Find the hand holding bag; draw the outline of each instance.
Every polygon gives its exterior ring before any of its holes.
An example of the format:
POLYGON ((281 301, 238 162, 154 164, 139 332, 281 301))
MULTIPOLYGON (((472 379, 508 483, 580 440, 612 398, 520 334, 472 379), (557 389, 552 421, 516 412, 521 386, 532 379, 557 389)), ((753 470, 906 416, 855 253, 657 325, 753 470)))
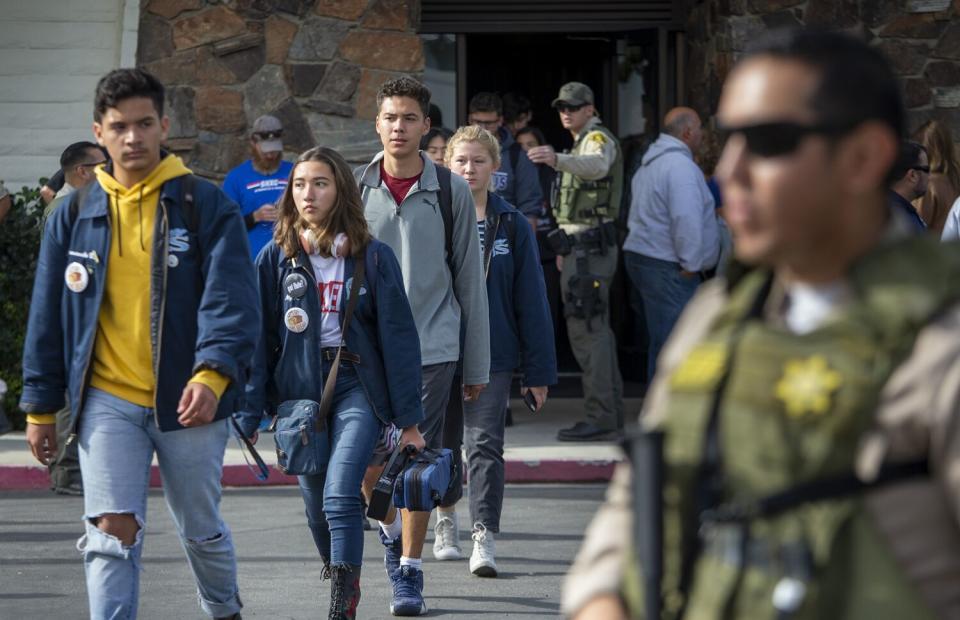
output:
POLYGON ((365 267, 362 255, 356 261, 339 347, 324 385, 320 403, 306 399, 284 401, 278 408, 275 424, 274 440, 276 447, 278 468, 287 475, 316 475, 325 471, 330 455, 330 444, 328 423, 341 357, 352 316, 355 309, 364 277, 365 267))
POLYGON ((367 513, 368 517, 383 520, 387 515, 391 502, 398 508, 404 508, 411 511, 432 511, 446 494, 451 484, 458 480, 452 452, 446 448, 438 450, 427 448, 418 452, 411 444, 397 446, 375 486, 371 498, 367 513))

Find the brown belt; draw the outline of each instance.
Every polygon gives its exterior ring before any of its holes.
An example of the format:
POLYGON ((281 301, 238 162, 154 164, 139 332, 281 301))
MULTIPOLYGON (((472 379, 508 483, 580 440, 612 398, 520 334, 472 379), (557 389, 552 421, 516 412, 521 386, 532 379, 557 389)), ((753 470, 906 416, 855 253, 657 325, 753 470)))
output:
MULTIPOLYGON (((341 361, 346 361, 355 364, 359 364, 361 360, 359 355, 345 350, 343 350, 341 354, 341 361)), ((321 349, 322 359, 326 361, 333 361, 336 357, 337 351, 337 347, 329 347, 321 349)))

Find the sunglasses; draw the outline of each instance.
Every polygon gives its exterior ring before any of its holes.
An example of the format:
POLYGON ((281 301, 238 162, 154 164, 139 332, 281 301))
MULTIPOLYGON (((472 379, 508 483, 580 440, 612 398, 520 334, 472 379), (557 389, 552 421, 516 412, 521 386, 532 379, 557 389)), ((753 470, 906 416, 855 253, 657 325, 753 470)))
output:
POLYGON ((258 141, 275 140, 282 138, 282 131, 278 130, 277 131, 263 132, 259 132, 252 134, 258 141))
POLYGON ((743 135, 747 148, 752 154, 761 157, 773 157, 785 155, 794 152, 806 137, 812 135, 821 135, 829 137, 838 137, 846 133, 852 128, 848 125, 824 124, 815 124, 811 125, 788 122, 772 122, 746 126, 720 128, 720 142, 724 145, 731 135, 743 135))
POLYGON ((571 113, 576 112, 582 109, 586 104, 573 105, 565 103, 560 103, 555 107, 559 112, 566 113, 571 113))

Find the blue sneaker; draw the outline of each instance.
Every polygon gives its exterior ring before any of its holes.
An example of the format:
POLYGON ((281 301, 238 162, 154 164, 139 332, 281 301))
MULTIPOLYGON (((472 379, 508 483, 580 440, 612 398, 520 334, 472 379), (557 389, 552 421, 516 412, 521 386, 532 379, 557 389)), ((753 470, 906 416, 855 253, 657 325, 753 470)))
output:
POLYGON ((392 542, 388 542, 382 528, 377 527, 380 540, 385 547, 384 564, 387 575, 392 582, 394 579, 394 575, 400 567, 400 560, 402 553, 402 548, 401 537, 399 537, 392 542))
POLYGON ((423 583, 423 572, 411 566, 401 566, 391 577, 393 584, 393 598, 390 605, 391 614, 395 616, 419 616, 427 613, 427 607, 422 595, 423 583))

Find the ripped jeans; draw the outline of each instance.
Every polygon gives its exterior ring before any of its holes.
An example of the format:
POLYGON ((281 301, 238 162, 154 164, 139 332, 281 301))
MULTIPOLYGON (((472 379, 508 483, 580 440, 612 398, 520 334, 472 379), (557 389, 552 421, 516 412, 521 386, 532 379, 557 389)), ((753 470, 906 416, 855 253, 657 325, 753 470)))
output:
POLYGON ((155 423, 153 409, 139 406, 97 389, 90 388, 80 417, 79 434, 80 467, 84 484, 85 532, 76 545, 84 560, 91 618, 96 620, 137 618, 140 564, 146 520, 147 498, 152 458, 156 451, 166 501, 197 584, 199 605, 211 617, 229 617, 240 610, 235 553, 230 531, 220 518, 221 476, 224 453, 229 434, 226 419, 208 425, 162 433, 155 423), (128 548, 115 537, 100 530, 92 521, 104 514, 132 514, 139 526, 134 544, 128 548))

